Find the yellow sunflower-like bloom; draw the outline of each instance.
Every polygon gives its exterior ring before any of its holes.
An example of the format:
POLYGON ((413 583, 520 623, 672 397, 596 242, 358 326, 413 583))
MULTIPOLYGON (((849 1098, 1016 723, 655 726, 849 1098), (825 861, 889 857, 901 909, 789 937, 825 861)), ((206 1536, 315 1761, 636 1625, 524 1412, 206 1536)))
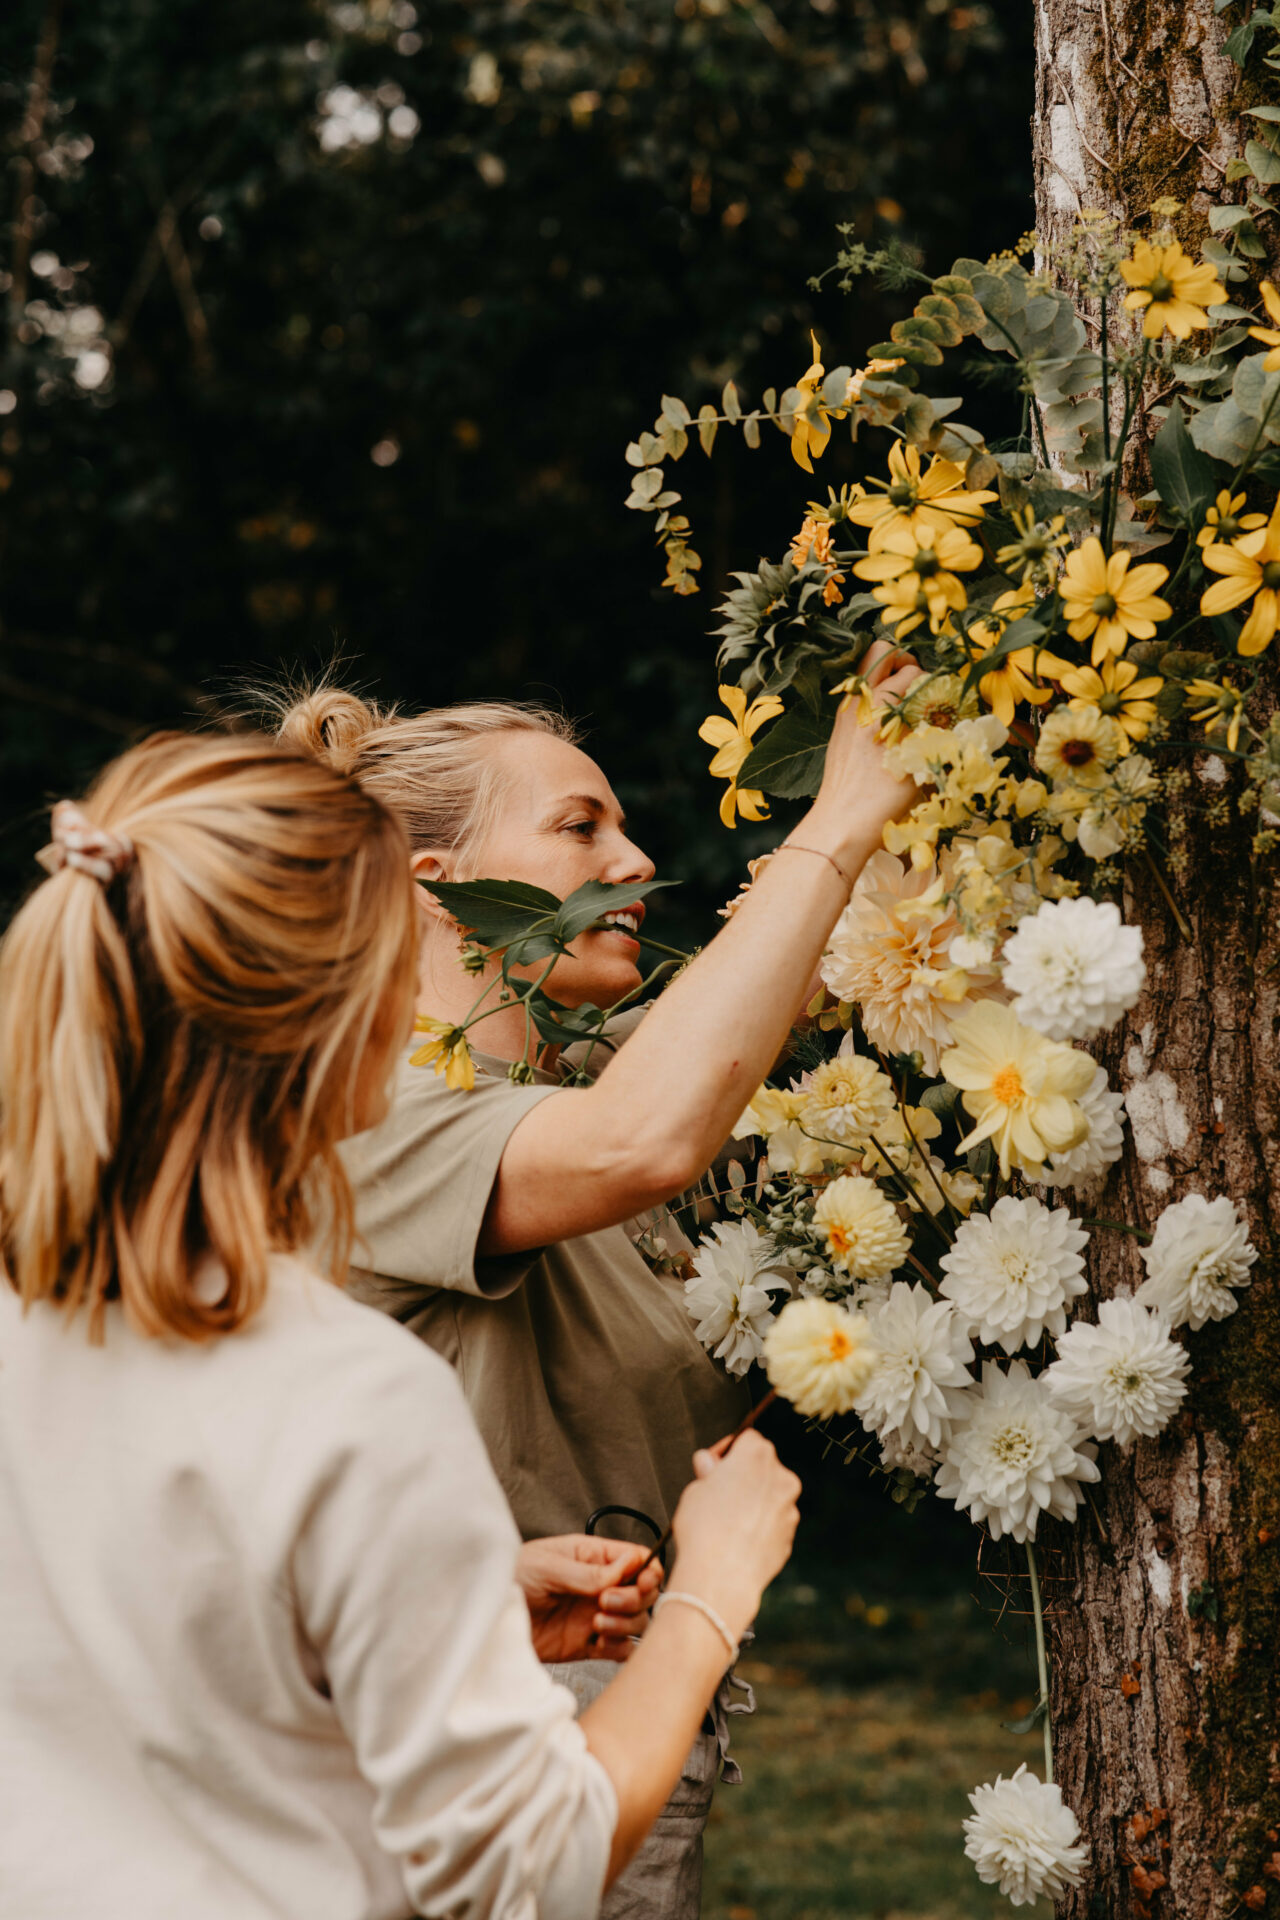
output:
POLYGON ((954 1025, 955 1045, 942 1056, 942 1071, 948 1082, 960 1090, 964 1107, 978 1124, 958 1146, 961 1152, 990 1137, 994 1141, 1003 1177, 1008 1178, 1014 1163, 1035 1179, 1052 1152, 1065 1152, 1085 1138, 1089 1123, 1077 1102, 1091 1082, 1095 1064, 1090 1056, 1022 1025, 1011 1008, 989 1001, 976 1002, 954 1025))
MULTIPOLYGON (((1044 705, 1052 698, 1052 688, 1040 685, 1038 676, 1056 680, 1070 665, 1046 651, 1028 647, 1011 652, 978 682, 981 696, 1006 727, 1011 726, 1017 704, 1044 705)), ((998 645, 1007 624, 1027 611, 1036 601, 1031 584, 1004 593, 994 602, 991 619, 974 622, 963 636, 971 656, 988 652, 998 645), (1004 614, 1004 620, 993 617, 1004 614)))
POLYGON ((1260 288, 1266 311, 1277 326, 1269 328, 1254 326, 1248 329, 1249 335, 1272 348, 1264 360, 1263 371, 1268 373, 1280 370, 1280 295, 1271 281, 1263 281, 1260 288))
POLYGON ((888 533, 907 531, 921 545, 928 545, 931 532, 972 526, 982 519, 985 505, 998 497, 993 491, 964 489, 964 471, 957 463, 935 456, 926 472, 922 473, 920 452, 914 445, 895 443, 889 454, 890 477, 886 482, 872 477, 866 484, 880 490, 850 507, 847 517, 870 530, 868 545, 874 554, 887 544, 888 533))
POLYGON ((864 1316, 821 1298, 788 1301, 769 1329, 763 1342, 763 1358, 770 1384, 806 1418, 822 1420, 848 1413, 867 1383, 879 1356, 864 1316))
POLYGON ((1185 691, 1190 699, 1207 702, 1200 711, 1188 714, 1193 722, 1204 724, 1209 732, 1225 732, 1227 749, 1236 752, 1245 704, 1245 695, 1235 687, 1202 679, 1192 679, 1186 683, 1185 691))
POLYGON ((1119 262, 1119 269, 1131 290, 1124 299, 1126 309, 1143 312, 1142 329, 1146 338, 1155 340, 1166 330, 1179 340, 1186 339, 1192 330, 1210 326, 1206 308, 1227 301, 1227 295, 1210 264, 1191 261, 1177 241, 1156 248, 1142 238, 1136 242, 1132 258, 1119 262))
POLYGON ((1240 514, 1239 509, 1245 504, 1246 496, 1243 492, 1232 497, 1229 488, 1218 492, 1215 503, 1207 509, 1204 524, 1196 536, 1197 544, 1203 548, 1216 544, 1229 543, 1245 532, 1251 531, 1266 524, 1266 515, 1262 513, 1240 514))
POLYGON ((761 726, 782 712, 784 703, 775 695, 760 696, 748 706, 744 691, 739 686, 723 685, 718 688, 719 697, 732 716, 731 720, 718 715, 709 716, 699 728, 699 738, 717 749, 708 769, 713 777, 727 779, 728 785, 720 803, 720 818, 726 827, 735 828, 738 813, 752 822, 768 818, 768 808, 763 792, 755 789, 740 789, 737 785, 737 775, 750 753, 754 736, 761 726))
POLYGON ((1231 611, 1252 597, 1254 604, 1238 637, 1238 652, 1243 655, 1257 655, 1269 645, 1280 622, 1280 497, 1267 524, 1241 536, 1229 545, 1213 544, 1203 551, 1205 567, 1224 576, 1207 589, 1201 597, 1200 611, 1207 618, 1231 611))
POLYGON ((819 400, 819 390, 825 378, 825 371, 816 337, 811 331, 813 362, 796 384, 802 399, 795 409, 790 445, 793 458, 806 471, 813 474, 812 456, 820 456, 827 446, 831 432, 831 417, 843 417, 844 409, 828 409, 819 400))
POLYGON ((1170 617, 1172 607, 1154 591, 1168 579, 1168 568, 1154 563, 1131 567, 1132 554, 1118 549, 1107 559, 1099 539, 1093 535, 1068 557, 1058 591, 1062 598, 1071 638, 1082 641, 1093 637, 1092 663, 1096 668, 1108 654, 1121 655, 1129 638, 1149 639, 1155 635, 1157 621, 1170 617))
POLYGON ((1127 753, 1131 743, 1143 739, 1158 714, 1151 697, 1159 693, 1164 683, 1160 676, 1139 677, 1139 669, 1129 661, 1106 659, 1098 670, 1084 666, 1066 669, 1060 676, 1062 688, 1070 695, 1070 709, 1093 709, 1114 719, 1124 735, 1123 753, 1127 753))
POLYGON ((1019 569, 1021 583, 1026 585, 1040 579, 1049 582, 1055 579, 1060 565, 1060 552, 1071 545, 1071 535, 1065 531, 1065 514, 1056 514, 1046 521, 1038 521, 1033 505, 1013 510, 1011 516, 1019 534, 1018 539, 1001 547, 996 553, 997 564, 1010 574, 1019 569))
POLYGON ((1061 706, 1051 714, 1041 729, 1034 756, 1036 768, 1051 778, 1070 781, 1079 789, 1105 785, 1110 767, 1128 751, 1128 740, 1116 717, 1101 712, 1092 704, 1061 706))
POLYGON ((920 624, 925 615, 918 603, 922 597, 934 633, 940 630, 952 611, 965 607, 967 596, 957 574, 977 568, 983 561, 982 549, 957 527, 928 528, 918 537, 905 522, 885 530, 877 550, 853 564, 856 576, 877 583, 872 592, 889 611, 882 617, 903 635, 920 624))
POLYGON ((409 1065, 416 1067, 431 1064, 436 1074, 444 1076, 449 1089, 471 1091, 475 1082, 475 1069, 465 1034, 452 1023, 419 1014, 414 1021, 414 1031, 428 1034, 432 1037, 409 1057, 409 1065))

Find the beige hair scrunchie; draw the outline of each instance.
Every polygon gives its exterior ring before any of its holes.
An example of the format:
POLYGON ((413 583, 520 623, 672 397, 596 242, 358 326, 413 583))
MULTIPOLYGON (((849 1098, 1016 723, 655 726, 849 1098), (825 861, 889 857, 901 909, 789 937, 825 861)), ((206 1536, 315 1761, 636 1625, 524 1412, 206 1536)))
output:
POLYGON ((131 864, 135 856, 134 844, 126 833, 117 834, 94 825, 74 802, 60 799, 52 809, 51 842, 36 854, 37 861, 51 876, 68 866, 85 873, 106 885, 131 864))

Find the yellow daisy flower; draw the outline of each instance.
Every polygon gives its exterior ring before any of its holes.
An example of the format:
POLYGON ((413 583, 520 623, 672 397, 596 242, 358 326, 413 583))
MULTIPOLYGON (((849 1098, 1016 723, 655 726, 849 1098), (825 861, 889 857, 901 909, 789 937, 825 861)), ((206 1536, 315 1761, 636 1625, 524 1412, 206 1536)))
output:
POLYGON ((938 632, 952 609, 964 608, 967 598, 957 573, 972 570, 982 564, 982 549, 957 527, 927 527, 918 537, 905 521, 890 526, 882 535, 878 549, 853 565, 857 577, 881 584, 872 587, 876 598, 892 611, 883 616, 888 624, 899 624, 900 636, 920 624, 922 616, 916 597, 923 596, 933 632, 938 632))
POLYGON ((748 706, 744 691, 739 686, 723 685, 718 688, 719 697, 732 716, 731 720, 718 715, 708 717, 699 728, 699 738, 717 749, 708 769, 713 777, 727 779, 728 785, 720 803, 720 818, 726 827, 735 828, 738 813, 752 822, 768 818, 768 808, 762 790, 737 788, 737 775, 750 753, 754 736, 761 726, 782 712, 784 703, 775 695, 760 696, 748 706))
POLYGON ((1192 330, 1210 326, 1206 308, 1227 301, 1227 295, 1210 264, 1191 261, 1177 241, 1155 248, 1146 239, 1137 240, 1132 257, 1119 263, 1119 269, 1131 290, 1124 298, 1125 309, 1143 312, 1142 330, 1147 339, 1156 339, 1166 330, 1179 340, 1186 339, 1192 330))
POLYGON ((1238 638, 1238 651, 1243 655, 1257 655, 1269 645, 1280 622, 1280 497, 1270 519, 1263 527, 1242 535, 1229 545, 1213 544, 1203 552, 1205 567, 1224 576, 1205 591, 1200 602, 1201 613, 1208 618, 1230 611, 1252 597, 1255 601, 1238 638))
POLYGON ((1236 752, 1245 703, 1245 695, 1235 687, 1202 679, 1192 679, 1186 683, 1186 693, 1192 699, 1208 702, 1199 712, 1190 713, 1189 718, 1194 722, 1204 724, 1209 732, 1225 731, 1227 749, 1236 752))
POLYGON ((831 432, 831 417, 843 417, 843 411, 825 408, 817 396, 826 376, 815 334, 811 333, 813 362, 796 384, 802 398, 795 410, 790 444, 792 456, 803 469, 812 474, 812 456, 820 456, 827 446, 831 432))
POLYGON ((1099 539, 1093 535, 1068 556, 1059 587, 1071 637, 1081 641, 1093 638, 1092 663, 1096 668, 1108 654, 1122 654, 1129 638, 1149 639, 1155 635, 1157 621, 1170 617, 1171 605, 1154 591, 1168 579, 1168 568, 1154 563, 1130 567, 1132 554, 1118 549, 1107 559, 1099 539))
POLYGON ((965 491, 963 467, 937 456, 923 474, 919 449, 909 444, 895 443, 889 454, 890 478, 886 481, 873 478, 866 484, 881 490, 849 507, 848 519, 870 529, 869 546, 873 553, 884 547, 889 531, 908 531, 921 544, 926 544, 930 533, 975 525, 983 516, 985 504, 998 498, 994 491, 965 491))
POLYGON ((1066 669, 1061 676, 1061 685, 1070 696, 1070 709, 1093 709, 1114 719, 1124 736, 1123 753, 1127 753, 1131 743, 1143 739, 1158 714, 1151 697, 1160 692, 1164 682, 1160 676, 1139 677, 1139 669, 1129 661, 1106 659, 1098 670, 1085 666, 1066 669))
POLYGON ((1068 706, 1056 708, 1044 723, 1037 742, 1034 759, 1037 770, 1052 779, 1062 779, 1082 788, 1099 786, 1106 783, 1109 768, 1129 750, 1126 735, 1116 719, 1092 705, 1068 706))
POLYGON ((1196 536, 1197 544, 1203 548, 1219 543, 1228 543, 1244 532, 1266 525, 1266 515, 1261 513, 1240 514, 1239 509, 1245 504, 1246 496, 1243 492, 1232 497, 1229 488, 1218 492, 1215 503, 1207 509, 1204 525, 1196 536))
POLYGON ((471 1091, 475 1082, 475 1070, 465 1033, 451 1023, 419 1014, 414 1021, 414 1031, 433 1036, 410 1056, 409 1064, 415 1067, 432 1064, 437 1075, 444 1075, 449 1089, 471 1091))
POLYGON ((1034 506, 1013 510, 1011 516, 1020 537, 998 549, 996 557, 998 566, 1010 573, 1020 568, 1020 579, 1024 585, 1039 579, 1050 581, 1055 579, 1060 565, 1059 552, 1071 545, 1071 535, 1065 531, 1065 514, 1058 514, 1045 521, 1037 520, 1034 506))
MULTIPOLYGON (((1006 727, 1011 727, 1017 704, 1044 705, 1052 698, 1052 688, 1039 685, 1037 675, 1054 680, 1068 669, 1068 663, 1045 651, 1027 647, 1008 654, 978 682, 983 699, 1006 727)), ((1030 584, 1001 594, 993 604, 991 619, 976 622, 967 629, 963 640, 971 655, 991 651, 999 643, 1007 623, 1025 613, 1036 601, 1030 584), (1005 620, 993 618, 1004 613, 1005 620)))
POLYGON ((995 1143, 1002 1176, 1008 1178, 1014 1163, 1035 1179, 1051 1153, 1068 1150, 1085 1136, 1089 1125, 1077 1102, 1091 1081, 1095 1064, 1089 1054, 1045 1037, 1020 1023, 1012 1008, 987 1000, 977 1002, 953 1024, 955 1045, 941 1056, 941 1069, 947 1081, 961 1091, 963 1106, 978 1123, 957 1149, 963 1152, 989 1137, 995 1143))
POLYGON ((1271 281, 1265 281, 1259 286, 1267 313, 1277 325, 1271 328, 1256 326, 1248 328, 1249 335, 1272 348, 1264 360, 1263 372, 1269 373, 1280 369, 1280 295, 1271 281))

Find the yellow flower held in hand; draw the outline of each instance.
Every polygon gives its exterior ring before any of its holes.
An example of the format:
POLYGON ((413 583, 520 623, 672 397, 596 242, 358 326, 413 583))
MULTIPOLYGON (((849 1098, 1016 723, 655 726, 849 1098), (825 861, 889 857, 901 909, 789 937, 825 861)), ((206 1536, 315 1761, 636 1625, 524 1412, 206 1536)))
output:
POLYGON ((1210 326, 1207 307, 1226 303, 1227 295, 1210 264, 1191 261, 1177 241, 1156 248, 1142 238, 1136 242, 1132 258, 1119 262, 1119 269, 1131 290, 1124 298, 1125 309, 1143 312, 1142 330, 1147 339, 1156 339, 1166 330, 1179 340, 1186 339, 1192 330, 1210 326))
POLYGON ((859 1174, 841 1176, 824 1189, 813 1214, 813 1226, 824 1235, 832 1264, 860 1281, 885 1281, 903 1263, 910 1248, 910 1237, 894 1208, 873 1181, 859 1174))
POLYGON ((1069 668, 1060 675, 1062 688, 1071 696, 1069 706, 1073 709, 1093 708, 1114 720, 1124 735, 1123 753, 1128 753, 1130 742, 1144 739, 1157 712, 1151 698, 1159 693, 1164 683, 1160 676, 1139 677, 1139 669, 1129 661, 1106 659, 1099 670, 1088 667, 1069 668))
POLYGON ((1251 513, 1240 515, 1239 510, 1245 503, 1246 495, 1242 493, 1232 496, 1228 488, 1218 492, 1215 503, 1206 510, 1205 523, 1196 536, 1197 544, 1202 548, 1219 543, 1228 543, 1245 533, 1266 525, 1266 515, 1262 513, 1251 513))
POLYGON ((923 597, 935 633, 953 610, 965 607, 966 594, 957 574, 980 566, 983 550, 958 528, 929 529, 918 538, 906 524, 892 527, 884 534, 878 549, 854 564, 853 571, 859 578, 884 584, 873 586, 875 597, 891 610, 884 619, 899 622, 899 635, 904 634, 922 621, 916 602, 923 597))
POLYGON ((1097 536, 1092 536, 1069 555, 1059 587, 1071 637, 1081 641, 1093 638, 1092 663, 1096 668, 1108 654, 1121 655, 1129 638, 1151 639, 1156 634, 1155 622, 1168 618, 1172 610, 1169 603, 1154 593, 1168 578, 1168 569, 1155 563, 1131 567, 1132 554, 1117 549, 1108 560, 1097 536))
POLYGON ((744 691, 739 686, 723 685, 718 688, 719 697, 732 716, 731 720, 718 715, 708 716, 699 729, 699 738, 717 749, 708 769, 713 777, 727 779, 728 785, 720 804, 720 818, 726 827, 735 828, 738 813, 752 822, 768 818, 768 809, 762 790, 737 788, 737 775, 751 751, 753 737, 760 727, 783 711, 783 702, 775 695, 760 696, 748 706, 744 691))
POLYGON ((437 1075, 444 1075, 448 1087, 453 1090, 472 1091, 475 1081, 475 1070, 465 1033, 451 1023, 419 1014, 414 1021, 414 1032, 428 1033, 432 1037, 409 1057, 409 1065, 416 1067, 432 1064, 437 1075))
POLYGON ((961 1152, 991 1137, 996 1149, 1002 1176, 1008 1178, 1014 1163, 1035 1179, 1051 1153, 1066 1151, 1086 1137, 1089 1123, 1077 1102, 1091 1082, 1095 1064, 1090 1056, 1022 1025, 1011 1008, 986 1000, 975 1005, 955 1023, 955 1045, 943 1055, 941 1065, 946 1079, 961 1091, 963 1106, 978 1124, 960 1144, 961 1152))
POLYGON ((872 478, 867 484, 879 490, 849 508, 848 518, 870 529, 869 546, 872 552, 880 550, 889 531, 909 532, 919 545, 929 545, 929 534, 973 525, 982 519, 985 505, 998 497, 993 491, 966 491, 964 470, 955 462, 936 456, 922 474, 920 452, 913 444, 896 443, 889 452, 889 481, 872 478))
POLYGON ((1262 281, 1260 288, 1266 311, 1277 326, 1269 328, 1254 326, 1248 329, 1249 335, 1272 348, 1264 360, 1263 371, 1269 373, 1280 370, 1280 295, 1271 281, 1262 281))
POLYGON ((870 1379, 878 1357, 865 1317, 821 1298, 792 1300, 783 1308, 764 1337, 763 1358, 770 1384, 807 1419, 823 1420, 848 1413, 870 1379))
POLYGON ((1280 622, 1280 497, 1270 519, 1262 528, 1244 534, 1229 545, 1212 544, 1202 553, 1205 567, 1224 576, 1205 591, 1200 601, 1200 612, 1208 618, 1230 611, 1252 596, 1255 602, 1238 638, 1238 652, 1243 655, 1257 655, 1269 645, 1280 622))

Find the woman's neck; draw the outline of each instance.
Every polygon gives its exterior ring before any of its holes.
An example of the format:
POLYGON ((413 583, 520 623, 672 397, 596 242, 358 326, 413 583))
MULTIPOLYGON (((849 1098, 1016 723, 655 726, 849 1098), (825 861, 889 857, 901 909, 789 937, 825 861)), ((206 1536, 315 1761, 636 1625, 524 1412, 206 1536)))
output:
POLYGON ((467 1031, 468 1042, 473 1050, 510 1063, 527 1057, 532 1064, 554 1071, 560 1047, 545 1047, 520 1004, 502 1004, 499 997, 502 989, 500 967, 493 962, 478 974, 466 973, 458 962, 456 940, 448 942, 428 936, 420 945, 416 1012, 420 1015, 457 1024, 474 1019, 467 1031))

